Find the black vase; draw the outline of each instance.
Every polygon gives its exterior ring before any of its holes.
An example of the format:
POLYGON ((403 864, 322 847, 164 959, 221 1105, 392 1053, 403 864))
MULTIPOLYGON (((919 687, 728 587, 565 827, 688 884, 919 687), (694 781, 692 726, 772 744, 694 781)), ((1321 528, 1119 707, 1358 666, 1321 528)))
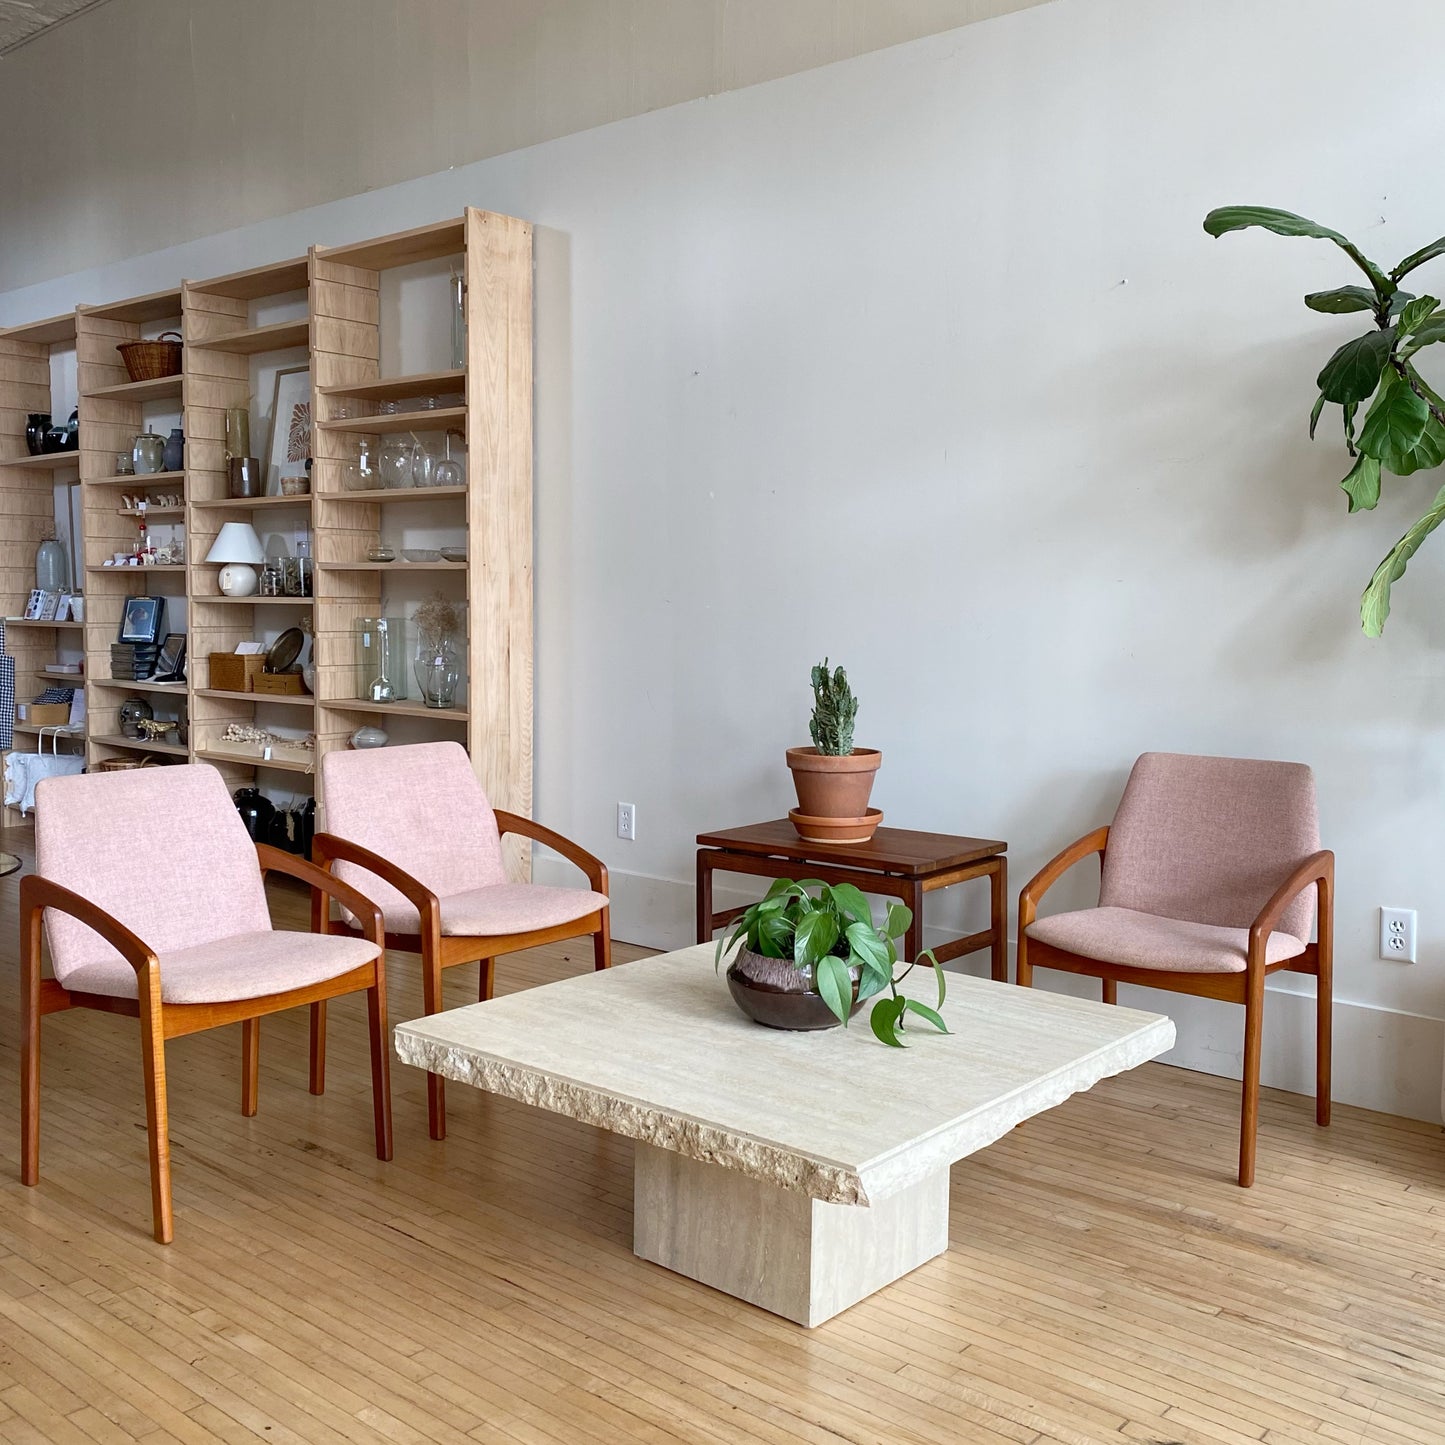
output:
POLYGON ((42 453, 47 455, 62 452, 66 449, 68 431, 65 426, 52 425, 45 431, 42 446, 42 453))
POLYGON ((276 812, 274 804, 255 787, 243 787, 234 794, 233 798, 248 834, 256 842, 270 842, 269 831, 276 812))
POLYGON ((25 434, 28 453, 33 456, 42 454, 44 447, 44 440, 51 423, 50 413, 32 413, 27 415, 27 425, 25 434))
POLYGON ((78 450, 78 408, 71 412, 65 431, 66 435, 63 450, 72 451, 78 450))
POLYGON ((178 427, 172 429, 165 443, 163 453, 163 469, 169 472, 181 471, 184 466, 184 452, 185 440, 182 428, 178 427))

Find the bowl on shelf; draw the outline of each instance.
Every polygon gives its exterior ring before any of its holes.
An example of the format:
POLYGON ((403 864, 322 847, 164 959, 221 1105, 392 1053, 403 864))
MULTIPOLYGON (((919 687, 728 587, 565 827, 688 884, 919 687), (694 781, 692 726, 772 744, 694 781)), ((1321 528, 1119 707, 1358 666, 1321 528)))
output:
POLYGON ((310 477, 295 476, 282 478, 280 482, 281 495, 290 497, 310 494, 310 477))
POLYGON ((403 550, 403 556, 407 561, 416 563, 435 562, 441 560, 441 551, 433 548, 409 548, 403 550))
POLYGON ((466 546, 444 546, 439 550, 442 560, 453 562, 466 562, 468 554, 466 546))
POLYGON ((369 562, 386 563, 394 561, 397 555, 396 549, 390 546, 378 545, 369 549, 366 555, 369 562))

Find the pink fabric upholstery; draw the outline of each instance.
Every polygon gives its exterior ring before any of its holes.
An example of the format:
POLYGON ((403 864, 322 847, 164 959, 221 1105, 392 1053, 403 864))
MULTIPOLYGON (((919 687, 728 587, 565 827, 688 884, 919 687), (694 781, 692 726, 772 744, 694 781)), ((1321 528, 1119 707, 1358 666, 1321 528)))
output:
MULTIPOLYGON (((1291 870, 1320 847, 1314 783, 1310 768, 1300 764, 1146 752, 1136 761, 1112 824, 1103 865, 1100 906, 1232 929, 1247 929, 1291 870)), ((1316 890, 1308 888, 1284 911, 1279 930, 1303 942, 1310 937, 1316 890)))
MULTIPOLYGON (((333 979, 372 961, 379 951, 365 939, 266 929, 158 954, 163 1004, 195 1004, 245 1000, 302 988, 333 979)), ((129 998, 137 996, 135 970, 117 956, 113 960, 84 964, 70 970, 65 985, 72 990, 129 998)))
MULTIPOLYGON (((439 898, 443 935, 455 936, 499 935, 531 931, 568 923, 609 905, 607 897, 589 890, 530 884, 499 884, 439 898)), ((400 932, 414 931, 418 926, 415 910, 411 910, 410 927, 395 929, 400 932)), ((393 926, 388 916, 387 927, 393 926)))
MULTIPOLYGON (((271 923, 256 853, 219 773, 207 764, 50 778, 37 786, 36 843, 37 873, 92 901, 139 936, 158 955, 174 954, 238 935, 269 932, 271 923)), ((79 921, 49 909, 46 914, 46 931, 56 978, 66 986, 82 968, 119 965, 133 979, 133 970, 108 943, 79 921)))
MULTIPOLYGON (((1106 963, 1162 971, 1198 973, 1236 973, 1245 971, 1247 963, 1248 930, 1173 919, 1117 907, 1103 906, 1041 918, 1027 928, 1027 937, 1066 951, 1106 963)), ((1278 962, 1304 953, 1304 944, 1290 933, 1274 932, 1266 942, 1266 963, 1278 962)))
MULTIPOLYGON (((463 748, 453 741, 363 750, 329 752, 321 762, 327 831, 359 845, 392 862, 439 897, 506 883, 496 818, 463 748)), ((417 929, 416 911, 398 891, 358 866, 342 862, 333 866, 336 876, 360 889, 384 911, 389 931, 408 932, 417 929), (410 928, 393 926, 393 918, 404 921, 410 915, 410 928)))

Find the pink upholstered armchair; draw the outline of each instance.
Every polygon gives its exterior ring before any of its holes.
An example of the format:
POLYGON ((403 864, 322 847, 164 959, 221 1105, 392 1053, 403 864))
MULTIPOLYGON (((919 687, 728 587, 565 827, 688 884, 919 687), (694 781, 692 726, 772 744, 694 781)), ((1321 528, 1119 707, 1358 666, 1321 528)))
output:
POLYGON ((392 1157, 389 1069, 381 914, 362 893, 296 857, 251 842, 219 773, 211 766, 180 766, 48 779, 37 785, 37 872, 21 883, 22 1181, 38 1184, 40 1017, 76 1007, 139 1017, 148 1131, 154 1237, 167 1244, 173 1234, 164 1043, 168 1039, 239 1020, 243 1028, 242 1113, 256 1114, 260 1016, 364 989, 368 996, 376 1152, 383 1161, 392 1157), (273 930, 262 879, 270 871, 286 873, 337 899, 361 921, 359 937, 273 930), (54 978, 41 978, 41 924, 48 940, 54 978))
MULTIPOLYGON (((492 809, 463 748, 453 741, 326 754, 321 763, 327 830, 312 841, 315 861, 375 899, 384 912, 387 948, 421 954, 425 1013, 442 1011, 442 971, 464 962, 480 962, 478 1000, 492 997, 494 960, 501 955, 572 937, 592 935, 595 969, 611 966, 607 870, 600 860, 562 836, 526 818, 492 809), (510 832, 550 846, 583 871, 589 890, 507 882, 499 838, 510 832)), ((444 1080, 428 1074, 428 1113, 431 1138, 445 1138, 444 1080)))
POLYGON ((1239 1184, 1247 1188, 1254 1179, 1265 977, 1279 969, 1317 976, 1316 1118, 1320 1126, 1329 1124, 1334 857, 1320 846, 1313 775, 1303 764, 1151 753, 1136 761, 1112 825, 1084 836, 1056 857, 1020 892, 1016 982, 1027 987, 1037 966, 1100 977, 1105 1002, 1114 1003, 1119 981, 1240 1003, 1245 1009, 1239 1184), (1045 892, 1075 863, 1096 853, 1102 855, 1099 907, 1038 918, 1035 911, 1045 892), (1311 914, 1317 915, 1316 941, 1310 942, 1311 914))

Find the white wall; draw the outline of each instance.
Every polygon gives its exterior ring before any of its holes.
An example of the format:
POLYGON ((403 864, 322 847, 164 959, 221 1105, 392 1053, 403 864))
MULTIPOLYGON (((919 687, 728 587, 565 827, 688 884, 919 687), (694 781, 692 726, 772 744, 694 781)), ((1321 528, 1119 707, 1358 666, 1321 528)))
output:
MULTIPOLYGON (((690 935, 693 836, 701 829, 781 813, 789 800, 783 748, 805 738, 808 666, 826 653, 846 664, 862 698, 859 738, 885 752, 875 797, 893 823, 1007 837, 1016 887, 1060 845, 1108 816, 1132 757, 1148 747, 1304 759, 1317 769, 1326 841, 1338 851, 1339 1098, 1438 1118, 1445 984, 1445 910, 1440 906, 1445 542, 1413 563, 1382 642, 1359 634, 1355 600, 1375 563, 1434 492, 1430 478, 1394 483, 1378 512, 1347 519, 1335 482, 1345 466, 1336 440, 1305 440, 1314 374, 1353 323, 1306 312, 1302 293, 1353 279, 1333 247, 1251 234, 1211 241, 1199 227, 1209 206, 1236 201, 1291 206, 1342 228, 1387 263, 1445 231, 1445 211, 1419 164, 1445 144, 1445 111, 1423 71, 1361 63, 1351 0, 1062 0, 1056 4, 723 97, 693 103, 0 299, 0 319, 14 321, 288 253, 307 240, 338 241, 450 214, 469 201, 538 222, 537 815, 601 852, 615 871, 619 937, 672 944, 690 935), (1375 959, 1378 904, 1419 907, 1421 962, 1409 968, 1375 959), (611 836, 617 799, 638 805, 638 842, 611 836)), ((1180 1060, 1226 1073, 1238 1071, 1239 1011, 1140 994, 1181 1021, 1180 1060)), ((1272 995, 1267 1077, 1301 1087, 1310 1073, 1306 1003, 1286 980, 1272 995)), ((1445 48, 1445 9, 1430 0, 1377 0, 1372 23, 1401 38, 1397 55, 1445 48)), ((979 917, 974 899, 936 921, 979 917)))

